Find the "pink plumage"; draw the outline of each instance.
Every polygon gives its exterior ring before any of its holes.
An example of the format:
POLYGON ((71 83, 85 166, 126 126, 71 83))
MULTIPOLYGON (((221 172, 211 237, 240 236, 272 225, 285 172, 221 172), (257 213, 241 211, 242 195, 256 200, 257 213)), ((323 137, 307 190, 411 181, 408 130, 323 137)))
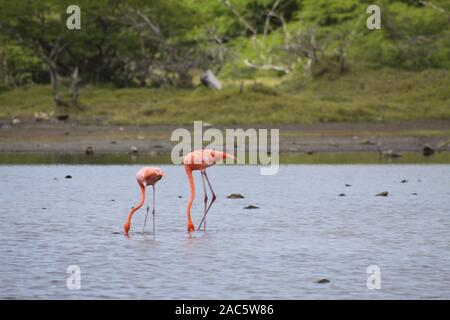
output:
POLYGON ((162 178, 165 174, 160 168, 154 167, 143 167, 137 172, 136 177, 137 181, 145 186, 148 186, 153 185, 162 178))
POLYGON ((215 164, 216 162, 220 162, 227 158, 235 159, 234 157, 226 153, 214 150, 208 149, 201 150, 197 150, 189 153, 184 157, 183 163, 185 166, 189 166, 192 170, 203 170, 215 164))
POLYGON ((188 202, 187 213, 188 222, 187 227, 188 232, 193 232, 195 229, 191 216, 191 209, 195 195, 195 186, 192 172, 196 170, 200 171, 203 180, 204 202, 204 214, 199 226, 199 230, 203 222, 204 230, 206 230, 206 217, 211 206, 216 199, 216 196, 206 173, 206 168, 213 166, 216 162, 220 162, 227 158, 235 160, 234 156, 226 153, 209 149, 205 149, 203 150, 197 150, 189 153, 184 157, 183 162, 187 176, 188 176, 190 188, 190 197, 188 202), (212 196, 211 203, 207 204, 208 197, 206 192, 205 181, 206 180, 212 196))
MULTIPOLYGON (((145 186, 153 186, 153 195, 154 195, 155 191, 155 185, 165 174, 160 168, 154 167, 144 167, 138 171, 136 175, 136 179, 140 188, 141 196, 139 203, 134 207, 131 210, 124 225, 124 231, 127 235, 131 226, 131 220, 134 213, 141 208, 144 203, 145 199, 145 186)), ((155 207, 155 196, 153 197, 153 211, 152 209, 153 221, 153 231, 154 233, 155 207)), ((144 226, 145 228, 145 221, 144 226)))

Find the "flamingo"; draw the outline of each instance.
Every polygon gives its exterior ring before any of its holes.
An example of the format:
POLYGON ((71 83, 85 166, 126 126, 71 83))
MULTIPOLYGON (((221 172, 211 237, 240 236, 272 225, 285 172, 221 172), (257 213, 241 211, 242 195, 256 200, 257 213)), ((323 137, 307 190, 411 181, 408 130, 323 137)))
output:
POLYGON ((225 160, 226 158, 237 159, 233 156, 226 153, 208 149, 201 150, 197 150, 189 153, 184 157, 183 162, 186 173, 189 179, 190 191, 190 196, 187 209, 187 217, 188 221, 187 226, 187 231, 192 233, 195 229, 191 217, 191 210, 194 198, 195 198, 195 187, 192 172, 196 170, 199 170, 202 176, 204 195, 204 215, 198 227, 199 231, 203 222, 204 230, 206 230, 206 216, 213 203, 217 199, 205 170, 216 163, 216 161, 225 160), (211 203, 207 206, 208 197, 206 191, 205 178, 212 195, 211 203))
MULTIPOLYGON (((136 179, 140 189, 141 193, 141 197, 139 203, 134 207, 131 210, 124 225, 124 231, 127 235, 130 229, 131 220, 134 213, 141 208, 145 200, 145 187, 151 185, 153 188, 153 208, 152 212, 153 220, 153 233, 155 233, 155 185, 165 174, 160 168, 154 167, 144 167, 138 171, 136 175, 136 179)), ((147 206, 147 214, 145 218, 143 231, 144 231, 148 213, 149 211, 149 206, 147 206)))

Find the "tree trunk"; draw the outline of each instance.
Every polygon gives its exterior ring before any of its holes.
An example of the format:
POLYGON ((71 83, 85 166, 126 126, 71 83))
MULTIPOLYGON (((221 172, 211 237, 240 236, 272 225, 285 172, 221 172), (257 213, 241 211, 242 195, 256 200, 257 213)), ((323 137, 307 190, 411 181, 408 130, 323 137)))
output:
POLYGON ((49 70, 51 85, 51 89, 52 95, 57 107, 63 107, 67 108, 72 107, 78 108, 78 99, 80 94, 79 85, 80 81, 79 76, 78 67, 75 67, 74 71, 70 79, 70 84, 69 88, 71 95, 70 101, 66 101, 60 96, 58 92, 59 77, 57 67, 57 60, 61 53, 67 45, 60 45, 58 40, 52 47, 50 53, 47 53, 41 45, 37 43, 37 47, 41 58, 47 66, 49 70))
POLYGON ((71 99, 71 103, 73 107, 77 108, 79 107, 78 103, 79 93, 80 95, 79 85, 80 81, 78 73, 78 67, 76 67, 72 75, 72 79, 71 83, 70 90, 72 96, 71 99))
POLYGON ((52 95, 57 106, 60 107, 65 106, 63 107, 68 107, 68 105, 58 94, 58 75, 55 67, 50 64, 48 64, 50 76, 52 91, 52 95))

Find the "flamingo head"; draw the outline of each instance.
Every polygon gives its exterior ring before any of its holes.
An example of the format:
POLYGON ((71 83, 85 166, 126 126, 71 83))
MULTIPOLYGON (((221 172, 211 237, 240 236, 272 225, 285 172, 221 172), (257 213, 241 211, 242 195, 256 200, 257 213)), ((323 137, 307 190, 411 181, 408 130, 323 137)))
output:
POLYGON ((167 176, 166 175, 161 169, 159 173, 158 172, 159 179, 158 177, 158 181, 162 179, 162 178, 167 176))
POLYGON ((124 225, 123 228, 124 226, 124 231, 127 236, 130 229, 130 222, 127 221, 124 225))
POLYGON ((232 160, 237 160, 236 157, 235 157, 232 155, 224 152, 212 150, 211 155, 216 161, 222 161, 227 159, 225 158, 234 159, 232 160))
POLYGON ((155 170, 157 175, 161 177, 159 178, 165 177, 166 175, 164 171, 159 168, 155 168, 157 169, 155 170))

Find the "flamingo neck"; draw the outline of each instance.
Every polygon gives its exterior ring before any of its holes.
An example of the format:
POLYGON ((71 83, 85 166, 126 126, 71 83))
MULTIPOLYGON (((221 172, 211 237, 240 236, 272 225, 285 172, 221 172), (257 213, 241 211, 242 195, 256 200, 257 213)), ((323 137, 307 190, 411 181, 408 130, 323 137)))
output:
POLYGON ((136 206, 132 208, 129 214, 127 219, 127 223, 130 224, 131 222, 132 217, 135 212, 141 208, 145 201, 145 187, 143 184, 139 183, 140 190, 141 194, 141 197, 139 202, 136 206))
POLYGON ((185 165, 185 169, 188 176, 190 189, 190 196, 187 209, 188 219, 189 222, 191 222, 191 215, 190 213, 191 209, 195 196, 195 186, 192 171, 193 170, 186 166, 185 165))

